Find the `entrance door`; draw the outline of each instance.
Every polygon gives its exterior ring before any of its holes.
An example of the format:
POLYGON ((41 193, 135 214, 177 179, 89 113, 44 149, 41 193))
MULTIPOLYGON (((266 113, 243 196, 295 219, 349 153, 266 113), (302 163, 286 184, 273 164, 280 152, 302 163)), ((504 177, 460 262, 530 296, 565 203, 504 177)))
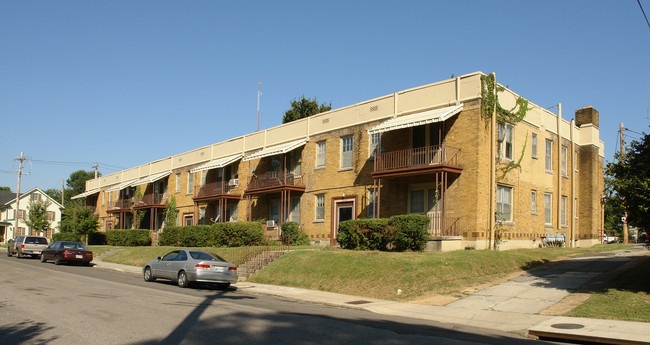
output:
POLYGON ((335 203, 335 221, 333 235, 330 242, 334 245, 336 244, 336 236, 338 233, 339 223, 343 221, 355 219, 354 214, 355 214, 354 209, 354 201, 341 201, 335 203))

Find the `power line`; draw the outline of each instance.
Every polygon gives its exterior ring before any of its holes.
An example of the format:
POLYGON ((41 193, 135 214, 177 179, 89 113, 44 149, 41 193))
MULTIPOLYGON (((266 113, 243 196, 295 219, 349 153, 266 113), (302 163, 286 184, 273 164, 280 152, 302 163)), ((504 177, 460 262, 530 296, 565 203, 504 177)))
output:
POLYGON ((640 0, 637 0, 637 2, 642 12, 648 26, 650 29, 650 21, 648 19, 642 6, 640 0))

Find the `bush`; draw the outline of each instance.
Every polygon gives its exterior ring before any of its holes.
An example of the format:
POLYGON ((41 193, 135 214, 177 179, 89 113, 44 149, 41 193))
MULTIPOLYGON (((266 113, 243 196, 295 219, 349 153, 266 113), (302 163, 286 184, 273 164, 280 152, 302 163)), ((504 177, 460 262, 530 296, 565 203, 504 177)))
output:
POLYGON ((59 241, 65 241, 80 242, 80 236, 74 233, 70 232, 67 232, 63 233, 55 233, 52 238, 53 243, 54 242, 59 241))
POLYGON ((105 232, 92 232, 88 234, 88 244, 91 245, 106 245, 107 243, 107 237, 105 232))
POLYGON ((230 247, 243 246, 255 241, 263 238, 262 224, 258 222, 231 222, 227 223, 216 223, 210 226, 206 225, 186 226, 173 226, 165 227, 163 231, 159 236, 159 244, 165 246, 201 247, 210 246, 226 246, 230 247))
POLYGON ((310 245, 310 241, 306 233, 300 230, 298 223, 292 222, 286 222, 281 225, 282 234, 281 239, 284 244, 295 245, 310 245))
POLYGON ((339 224, 339 231, 337 236, 337 240, 341 247, 345 249, 366 250, 380 250, 385 251, 390 250, 403 251, 407 250, 422 251, 425 247, 429 236, 426 227, 429 221, 428 217, 421 215, 402 215, 384 219, 363 219, 344 221, 339 224))
POLYGON ((147 246, 151 245, 151 240, 149 236, 149 230, 135 229, 137 230, 108 230, 106 233, 106 239, 107 244, 117 246, 147 246))

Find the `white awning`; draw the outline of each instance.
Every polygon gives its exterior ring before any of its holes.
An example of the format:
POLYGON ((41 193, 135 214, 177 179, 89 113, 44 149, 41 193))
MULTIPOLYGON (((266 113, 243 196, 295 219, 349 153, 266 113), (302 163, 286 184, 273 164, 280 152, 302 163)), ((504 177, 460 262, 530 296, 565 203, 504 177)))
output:
POLYGON ((131 187, 149 183, 152 183, 158 180, 168 176, 171 174, 171 171, 167 171, 162 173, 156 174, 141 178, 141 179, 137 180, 131 184, 130 185, 131 187))
POLYGON ((271 146, 243 158, 243 161, 246 161, 254 159, 266 157, 274 155, 281 154, 288 152, 294 149, 302 146, 306 144, 307 140, 304 139, 299 140, 283 144, 271 146))
POLYGON ((123 189, 129 186, 133 183, 137 181, 137 179, 136 179, 125 182, 116 185, 112 187, 107 189, 106 192, 118 191, 123 189))
POLYGON ((99 187, 98 189, 95 189, 88 191, 85 192, 72 197, 70 198, 72 199, 76 199, 85 197, 90 195, 95 194, 100 192, 100 191, 99 187))
POLYGON ((462 111, 463 104, 442 108, 401 116, 396 118, 392 118, 368 130, 368 135, 385 132, 393 130, 418 126, 437 122, 441 122, 457 114, 462 111))
POLYGON ((232 156, 221 158, 214 160, 208 162, 189 171, 191 173, 218 168, 222 168, 240 159, 244 155, 240 154, 237 154, 232 156))

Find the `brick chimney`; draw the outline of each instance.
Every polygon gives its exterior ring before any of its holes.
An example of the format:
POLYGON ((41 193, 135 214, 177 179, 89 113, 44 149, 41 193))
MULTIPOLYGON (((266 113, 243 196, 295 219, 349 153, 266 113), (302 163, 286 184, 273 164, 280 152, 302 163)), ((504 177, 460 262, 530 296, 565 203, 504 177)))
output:
POLYGON ((576 125, 579 127, 584 124, 592 124, 599 129, 599 112, 591 106, 587 106, 575 111, 575 115, 576 125))

